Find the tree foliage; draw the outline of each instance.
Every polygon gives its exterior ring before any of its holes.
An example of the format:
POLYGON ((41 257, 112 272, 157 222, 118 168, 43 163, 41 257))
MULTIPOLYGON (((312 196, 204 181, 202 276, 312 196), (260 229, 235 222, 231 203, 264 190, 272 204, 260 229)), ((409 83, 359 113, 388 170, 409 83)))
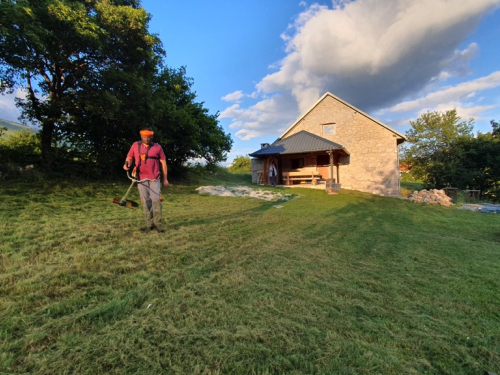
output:
POLYGON ((488 196, 497 202, 500 198, 500 140, 492 133, 480 134, 475 138, 469 139, 463 139, 456 142, 453 148, 455 152, 460 154, 461 158, 461 165, 463 172, 463 177, 456 182, 457 187, 464 189, 467 188, 480 190, 482 194, 488 196))
POLYGON ((178 167, 190 159, 203 159, 212 164, 226 160, 226 154, 230 151, 232 144, 230 136, 225 134, 223 130, 219 125, 217 120, 218 114, 211 115, 202 103, 196 102, 196 95, 191 89, 193 82, 191 78, 186 77, 186 70, 184 66, 178 69, 166 68, 158 73, 153 84, 152 107, 153 126, 156 130, 155 140, 163 146, 168 163, 178 167))
POLYGON ((23 166, 34 163, 38 160, 37 155, 41 154, 40 144, 40 140, 37 134, 23 130, 23 131, 12 132, 4 136, 0 137, 0 158, 4 163, 6 160, 13 161, 17 161, 18 165, 23 166))
POLYGON ((245 156, 236 156, 231 165, 228 169, 230 173, 251 173, 252 167, 251 158, 247 155, 245 156))
POLYGON ((492 135, 496 137, 500 136, 500 123, 499 121, 491 120, 490 123, 492 126, 492 135))
POLYGON ((42 164, 48 172, 56 167, 68 169, 68 162, 78 162, 82 168, 103 174, 117 169, 132 140, 137 139, 139 128, 152 127, 156 132, 155 140, 165 145, 168 161, 174 165, 179 165, 191 158, 203 158, 210 163, 223 161, 232 144, 230 136, 224 133, 218 123, 217 114, 212 115, 201 103, 196 102, 196 94, 191 91, 192 79, 186 77, 184 69, 163 68, 164 53, 159 37, 148 32, 149 14, 142 8, 139 0, 1 0, 0 5, 0 92, 11 92, 16 87, 23 87, 28 91, 27 99, 16 102, 22 111, 22 119, 41 126, 40 136, 42 164))
POLYGON ((423 180, 429 187, 443 187, 445 176, 456 174, 457 161, 449 151, 451 146, 456 140, 472 138, 473 122, 473 118, 468 121, 460 121, 461 119, 457 114, 455 109, 444 112, 427 112, 423 114, 415 121, 410 121, 411 129, 406 132, 406 136, 409 142, 408 146, 404 148, 402 161, 411 166, 413 175, 418 178, 423 180))
POLYGON ((144 84, 154 72, 159 57, 162 53, 160 40, 147 32, 149 16, 139 5, 139 1, 125 0, 118 1, 104 0, 5 0, 0 3, 0 64, 4 91, 12 90, 16 86, 23 86, 29 92, 26 100, 18 100, 23 119, 41 126, 42 161, 46 169, 50 169, 53 161, 57 156, 57 146, 66 140, 76 147, 92 146, 93 151, 106 149, 99 143, 109 138, 127 134, 126 127, 139 126, 138 116, 128 116, 140 107, 144 84))
POLYGON ((461 118, 457 114, 456 110, 454 109, 442 113, 437 111, 424 113, 415 121, 410 121, 411 129, 406 132, 406 136, 411 145, 408 150, 413 158, 431 158, 435 159, 439 156, 439 152, 445 150, 454 140, 465 137, 468 138, 472 137, 474 119, 460 122, 461 118))
POLYGON ((500 200, 500 140, 498 136, 499 127, 496 121, 491 121, 492 131, 484 134, 479 132, 475 138, 471 133, 472 121, 462 123, 454 111, 449 111, 444 114, 435 113, 425 114, 415 122, 411 122, 412 128, 406 135, 411 143, 405 150, 403 161, 412 166, 411 173, 425 182, 428 187, 439 188, 450 186, 462 189, 473 189, 480 190, 482 195, 496 201, 500 200))
POLYGON ((23 131, 10 132, 6 134, 0 134, 0 161, 1 159, 0 169, 1 179, 15 178, 20 176, 27 170, 32 171, 35 165, 39 162, 41 150, 40 147, 40 140, 37 134, 22 130, 23 131))

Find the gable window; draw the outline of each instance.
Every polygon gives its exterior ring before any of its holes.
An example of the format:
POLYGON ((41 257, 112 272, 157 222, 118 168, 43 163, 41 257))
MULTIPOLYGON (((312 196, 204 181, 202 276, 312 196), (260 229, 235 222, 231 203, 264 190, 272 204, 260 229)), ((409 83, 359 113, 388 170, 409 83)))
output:
POLYGON ((292 169, 296 169, 303 168, 304 166, 304 158, 294 158, 296 159, 291 159, 291 167, 292 169))
POLYGON ((329 124, 324 124, 322 125, 322 129, 323 135, 334 135, 335 133, 335 123, 327 123, 329 124))

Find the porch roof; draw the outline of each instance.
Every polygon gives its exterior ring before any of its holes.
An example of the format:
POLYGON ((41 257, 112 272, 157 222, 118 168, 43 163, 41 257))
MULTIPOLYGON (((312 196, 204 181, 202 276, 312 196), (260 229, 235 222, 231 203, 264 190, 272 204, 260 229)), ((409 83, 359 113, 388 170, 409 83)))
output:
POLYGON ((293 154, 309 152, 330 151, 340 151, 341 154, 349 155, 349 152, 341 145, 303 130, 288 137, 276 141, 270 145, 248 155, 254 157, 261 156, 283 154, 293 154))

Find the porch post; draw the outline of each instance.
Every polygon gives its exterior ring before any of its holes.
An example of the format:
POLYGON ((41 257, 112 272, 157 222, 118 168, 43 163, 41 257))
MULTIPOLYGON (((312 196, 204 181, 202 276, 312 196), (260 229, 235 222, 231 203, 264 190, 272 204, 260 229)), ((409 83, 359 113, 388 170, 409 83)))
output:
POLYGON ((327 152, 329 156, 329 174, 330 179, 333 179, 333 154, 332 150, 327 151, 327 152))

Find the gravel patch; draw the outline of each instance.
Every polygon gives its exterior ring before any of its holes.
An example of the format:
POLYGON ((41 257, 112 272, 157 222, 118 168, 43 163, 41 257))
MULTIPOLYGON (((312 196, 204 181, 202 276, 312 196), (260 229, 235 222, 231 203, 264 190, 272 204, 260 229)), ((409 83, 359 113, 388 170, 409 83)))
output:
POLYGON ((241 186, 232 187, 216 186, 202 186, 196 189, 199 193, 199 194, 214 195, 226 197, 247 197, 265 200, 268 201, 287 201, 292 198, 292 194, 284 194, 267 190, 253 189, 249 187, 241 186))
POLYGON ((460 209, 467 210, 485 213, 500 213, 500 205, 498 204, 479 203, 475 204, 466 204, 456 208, 460 209))

